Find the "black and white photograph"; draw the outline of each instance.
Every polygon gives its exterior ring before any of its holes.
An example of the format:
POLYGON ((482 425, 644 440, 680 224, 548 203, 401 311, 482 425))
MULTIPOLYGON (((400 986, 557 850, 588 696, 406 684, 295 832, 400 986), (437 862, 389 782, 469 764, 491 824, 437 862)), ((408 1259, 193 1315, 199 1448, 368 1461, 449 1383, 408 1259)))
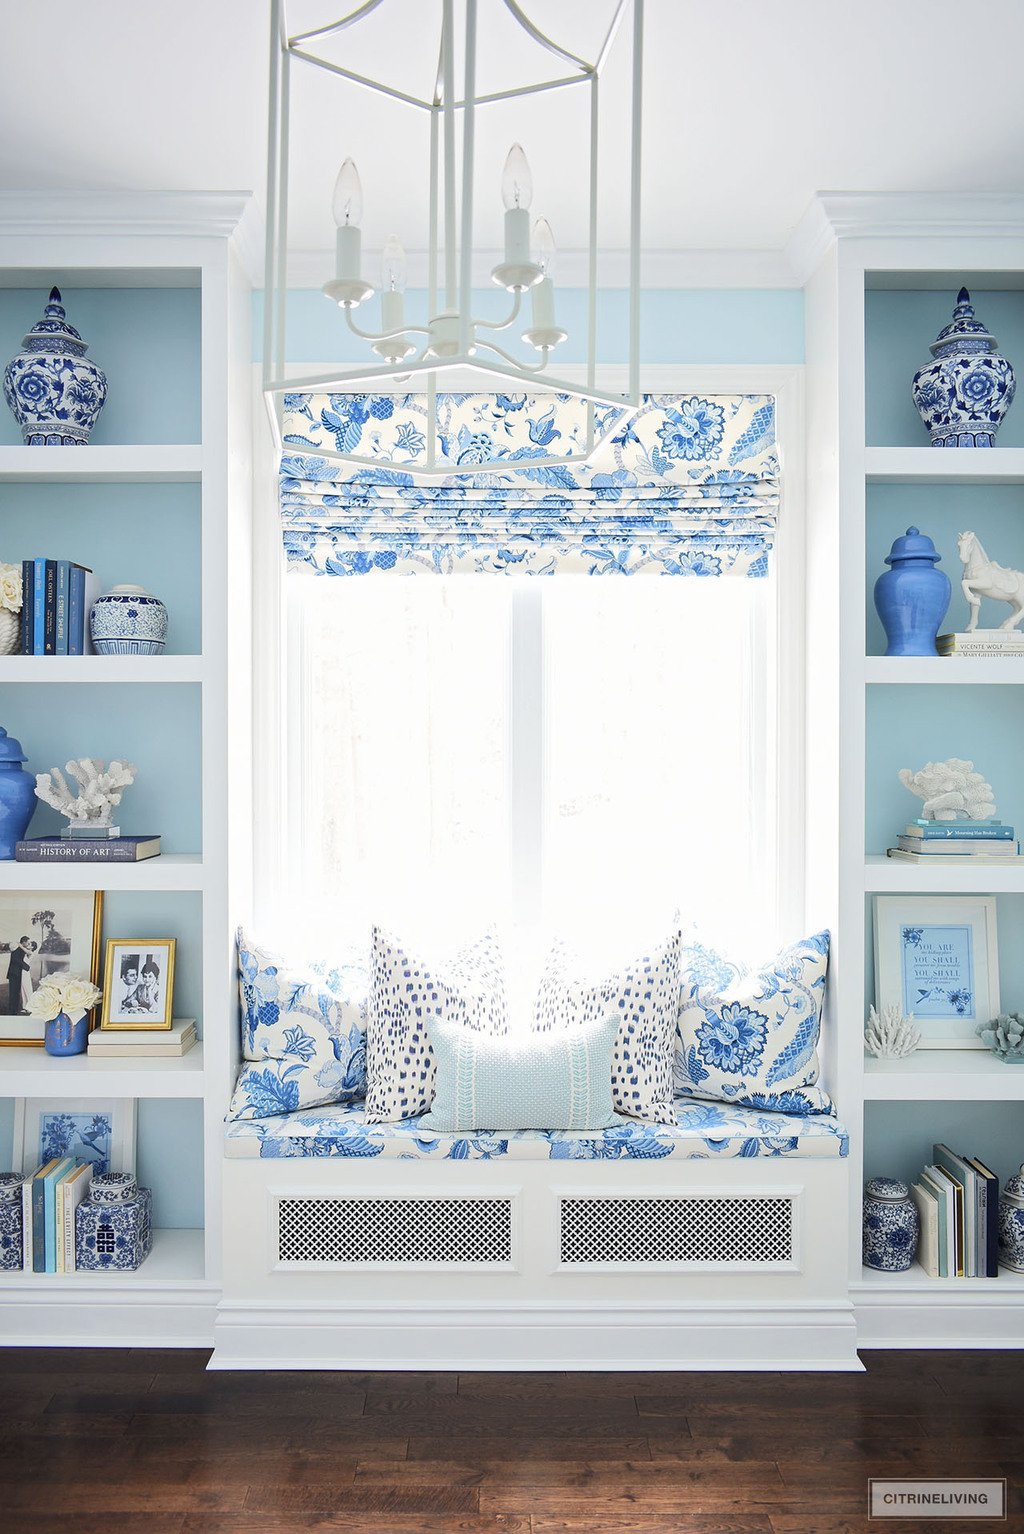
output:
POLYGON ((102 894, 90 892, 29 892, 0 891, 0 1044, 43 1044, 44 1022, 31 1016, 32 997, 41 984, 55 977, 76 974, 97 982, 102 894))
POLYGON ((172 1010, 175 939, 120 940, 112 939, 107 942, 103 1008, 101 1026, 105 1029, 170 1029, 172 1022, 172 1010))

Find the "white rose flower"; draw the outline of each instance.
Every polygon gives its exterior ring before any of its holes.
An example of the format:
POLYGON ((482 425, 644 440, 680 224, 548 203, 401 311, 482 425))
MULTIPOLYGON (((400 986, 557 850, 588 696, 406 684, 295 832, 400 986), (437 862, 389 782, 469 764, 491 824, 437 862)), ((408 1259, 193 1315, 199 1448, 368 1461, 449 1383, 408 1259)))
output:
POLYGON ((0 608, 13 612, 20 612, 22 605, 22 577, 20 568, 16 565, 0 563, 0 608))
POLYGON ((60 984, 63 1006, 63 1011, 81 1013, 93 1007, 101 998, 101 992, 89 981, 77 976, 71 976, 60 984))
POLYGON ((33 993, 29 1003, 29 1014, 38 1020, 49 1021, 57 1017, 63 1009, 62 996, 59 987, 52 982, 48 981, 40 985, 33 993))

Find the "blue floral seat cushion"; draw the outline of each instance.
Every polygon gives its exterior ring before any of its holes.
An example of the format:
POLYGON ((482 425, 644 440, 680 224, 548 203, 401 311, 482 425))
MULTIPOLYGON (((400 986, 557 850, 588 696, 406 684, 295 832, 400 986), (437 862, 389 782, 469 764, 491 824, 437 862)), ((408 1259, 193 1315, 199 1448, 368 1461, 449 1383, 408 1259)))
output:
POLYGON ((756 1157, 835 1159, 848 1156, 849 1139, 844 1125, 832 1115, 796 1116, 716 1103, 677 1103, 675 1125, 651 1124, 621 1117, 611 1128, 587 1132, 526 1130, 509 1132, 443 1133, 422 1128, 422 1116, 397 1123, 367 1123, 362 1102, 303 1110, 278 1117, 227 1122, 225 1153, 232 1158, 339 1157, 361 1159, 483 1160, 504 1157, 521 1160, 658 1160, 667 1158, 716 1160, 756 1157))

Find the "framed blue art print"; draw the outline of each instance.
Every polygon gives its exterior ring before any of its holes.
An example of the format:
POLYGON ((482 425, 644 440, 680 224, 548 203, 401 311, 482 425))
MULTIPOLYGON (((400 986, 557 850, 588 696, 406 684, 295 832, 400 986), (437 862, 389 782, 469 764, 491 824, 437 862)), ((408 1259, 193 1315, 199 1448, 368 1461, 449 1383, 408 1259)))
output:
POLYGON ((921 1048, 984 1048, 975 1033, 976 1023, 989 1020, 999 1012, 998 960, 995 898, 991 896, 966 897, 875 896, 875 1002, 879 1008, 894 1003, 921 1028, 921 1048))

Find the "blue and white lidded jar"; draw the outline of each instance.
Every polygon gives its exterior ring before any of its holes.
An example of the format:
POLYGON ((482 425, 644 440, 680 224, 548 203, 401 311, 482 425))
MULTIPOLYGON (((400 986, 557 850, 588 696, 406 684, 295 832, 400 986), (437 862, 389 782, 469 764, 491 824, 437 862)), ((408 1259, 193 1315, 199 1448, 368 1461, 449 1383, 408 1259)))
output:
POLYGON ((912 387, 914 401, 935 447, 993 447, 996 433, 1014 397, 1016 382, 1012 365, 997 350, 998 343, 976 316, 967 288, 960 289, 951 322, 943 328, 929 348, 934 359, 915 374, 912 387))
POLYGON ((133 1271, 142 1264, 152 1247, 152 1196, 150 1190, 136 1186, 134 1177, 119 1181, 128 1174, 105 1174, 93 1177, 88 1199, 81 1202, 76 1211, 76 1269, 83 1271, 133 1271))
POLYGON ((161 653, 165 646, 168 624, 167 610, 163 603, 140 586, 125 584, 116 586, 96 600, 90 612, 90 633, 94 650, 99 654, 118 654, 153 655, 161 653))
POLYGON ((22 1191, 24 1179, 21 1174, 10 1172, 0 1173, 0 1271, 20 1270, 23 1266, 23 1224, 22 1191))
POLYGON ((7 403, 21 427, 24 444, 31 446, 85 445, 107 397, 107 381, 103 370, 85 356, 87 344, 67 320, 59 289, 53 287, 43 316, 23 338, 22 349, 7 365, 4 376, 4 392, 7 403))
POLYGON ((863 1208, 863 1262, 868 1268, 891 1273, 907 1271, 913 1264, 916 1257, 920 1228, 919 1215, 906 1183, 897 1178, 877 1177, 867 1185, 863 1208))
POLYGON ((1024 1273, 1024 1165, 1019 1171, 1007 1180, 1000 1202, 999 1219, 999 1263, 1012 1271, 1024 1273))

